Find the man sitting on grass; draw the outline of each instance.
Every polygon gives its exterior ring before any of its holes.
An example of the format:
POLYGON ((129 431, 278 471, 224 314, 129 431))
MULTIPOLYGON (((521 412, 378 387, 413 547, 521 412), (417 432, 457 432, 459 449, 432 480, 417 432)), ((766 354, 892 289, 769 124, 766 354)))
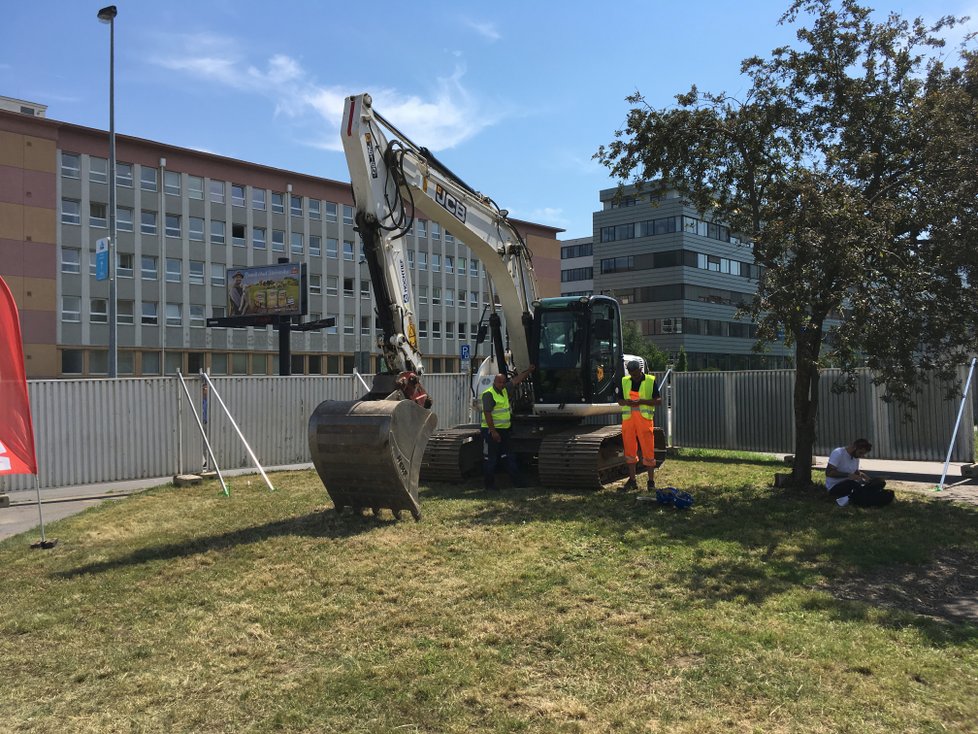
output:
POLYGON ((865 438, 858 438, 847 446, 834 449, 830 455, 826 469, 826 487, 830 495, 835 498, 839 506, 845 506, 851 501, 854 505, 866 507, 888 505, 894 500, 894 491, 884 489, 886 481, 881 478, 871 478, 859 469, 860 459, 866 456, 872 448, 872 444, 865 438))

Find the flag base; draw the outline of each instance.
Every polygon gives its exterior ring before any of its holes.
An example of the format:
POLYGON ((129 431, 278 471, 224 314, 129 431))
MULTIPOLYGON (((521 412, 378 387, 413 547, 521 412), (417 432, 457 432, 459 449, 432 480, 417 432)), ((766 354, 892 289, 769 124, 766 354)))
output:
POLYGON ((32 544, 29 546, 33 549, 50 549, 55 547, 58 543, 58 539, 48 539, 46 540, 42 540, 32 544))

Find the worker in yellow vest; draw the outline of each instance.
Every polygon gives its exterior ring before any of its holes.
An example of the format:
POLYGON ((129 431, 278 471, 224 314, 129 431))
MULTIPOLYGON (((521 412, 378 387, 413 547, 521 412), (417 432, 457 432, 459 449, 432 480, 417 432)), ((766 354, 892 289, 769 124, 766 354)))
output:
POLYGON ((496 490, 495 473, 500 458, 506 456, 506 469, 515 487, 522 487, 523 483, 516 461, 516 457, 510 446, 511 414, 510 389, 519 384, 536 368, 531 364, 528 369, 518 374, 511 380, 502 372, 495 376, 493 385, 482 392, 482 416, 481 429, 483 441, 484 465, 484 482, 486 490, 496 490))
POLYGON ((648 480, 647 487, 649 491, 655 489, 654 472, 656 464, 654 450, 654 424, 653 420, 654 406, 661 404, 661 396, 654 376, 644 374, 640 362, 633 360, 626 365, 629 374, 623 378, 621 397, 619 404, 622 408, 622 432, 625 456, 629 479, 620 491, 637 490, 636 471, 638 460, 638 450, 641 446, 642 461, 648 472, 648 480))

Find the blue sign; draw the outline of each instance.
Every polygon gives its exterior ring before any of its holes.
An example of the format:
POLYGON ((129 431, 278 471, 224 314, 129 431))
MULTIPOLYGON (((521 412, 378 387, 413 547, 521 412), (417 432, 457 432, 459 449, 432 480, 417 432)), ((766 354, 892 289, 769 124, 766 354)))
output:
POLYGON ((461 344, 461 357, 462 361, 470 359, 470 346, 467 344, 461 344))
POLYGON ((106 237, 96 241, 96 281, 108 280, 109 276, 109 249, 108 245, 109 241, 106 237))

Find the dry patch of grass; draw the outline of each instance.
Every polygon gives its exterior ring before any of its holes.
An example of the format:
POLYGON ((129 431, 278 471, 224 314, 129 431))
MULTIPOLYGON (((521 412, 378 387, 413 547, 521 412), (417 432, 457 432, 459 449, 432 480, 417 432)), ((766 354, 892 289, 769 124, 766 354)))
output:
POLYGON ((505 491, 490 498, 473 486, 425 488, 423 522, 335 514, 314 472, 279 474, 275 494, 244 485, 223 498, 217 486, 154 490, 55 524, 60 546, 44 554, 28 551, 23 537, 0 543, 5 594, 0 595, 1 731, 392 732, 902 731, 970 730, 978 697, 978 626, 969 621, 950 622, 867 597, 841 598, 837 591, 893 572, 923 573, 949 557, 978 558, 978 510, 901 496, 899 504, 882 511, 841 511, 816 492, 775 492, 768 487, 778 464, 742 457, 670 458, 658 478, 693 493, 698 501, 687 513, 636 502, 634 494, 505 491))

